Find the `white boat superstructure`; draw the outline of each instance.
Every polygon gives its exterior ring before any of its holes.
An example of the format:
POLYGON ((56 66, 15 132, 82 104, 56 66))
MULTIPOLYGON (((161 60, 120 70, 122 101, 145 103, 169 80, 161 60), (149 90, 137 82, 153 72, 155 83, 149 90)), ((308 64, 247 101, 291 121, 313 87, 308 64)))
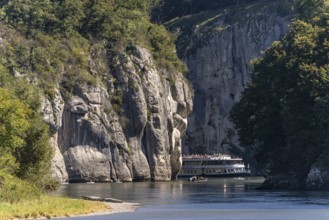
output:
POLYGON ((248 165, 246 169, 242 158, 233 158, 228 155, 222 155, 216 154, 218 155, 193 155, 183 156, 183 161, 182 168, 178 176, 179 177, 201 176, 216 177, 239 177, 246 176, 250 175, 250 171, 248 165))

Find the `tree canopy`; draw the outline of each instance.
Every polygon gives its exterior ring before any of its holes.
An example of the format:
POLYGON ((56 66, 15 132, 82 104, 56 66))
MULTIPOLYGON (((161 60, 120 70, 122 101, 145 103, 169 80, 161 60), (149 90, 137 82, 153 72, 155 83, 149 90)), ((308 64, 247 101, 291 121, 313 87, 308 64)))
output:
MULTIPOLYGON (((99 54, 95 49, 106 50, 108 54, 107 58, 110 58, 119 51, 129 50, 132 45, 138 45, 150 49, 158 65, 165 68, 177 69, 181 71, 186 69, 175 53, 174 36, 163 27, 150 22, 149 13, 155 2, 148 0, 98 0, 94 1, 84 0, 8 0, 1 5, 0 18, 5 28, 12 27, 18 32, 8 39, 8 43, 0 46, 0 51, 4 55, 0 63, 14 71, 30 75, 37 78, 39 85, 50 98, 53 93, 53 83, 48 82, 49 77, 54 79, 55 84, 61 84, 68 92, 72 92, 72 88, 77 84, 86 83, 94 85, 101 76, 91 72, 90 57, 99 54)), ((99 66, 109 66, 109 61, 99 57, 92 57, 99 60, 99 66)), ((99 73, 107 72, 103 70, 99 73)))
POLYGON ((26 79, 13 79, 5 68, 0 67, 0 81, 1 85, 0 90, 0 152, 2 156, 0 158, 0 176, 5 175, 15 175, 21 178, 31 181, 41 187, 45 182, 45 178, 49 177, 50 162, 52 155, 52 149, 48 142, 49 138, 48 127, 39 113, 40 105, 39 91, 27 83, 26 79))
POLYGON ((264 53, 264 57, 255 61, 253 74, 250 83, 243 94, 240 102, 235 105, 231 113, 231 117, 238 130, 241 144, 252 150, 257 161, 266 168, 267 174, 273 175, 283 173, 293 176, 300 182, 304 182, 311 167, 319 158, 323 154, 329 151, 329 119, 328 115, 329 109, 329 32, 329 16, 324 13, 308 22, 297 20, 292 23, 290 32, 280 41, 275 43, 264 53))

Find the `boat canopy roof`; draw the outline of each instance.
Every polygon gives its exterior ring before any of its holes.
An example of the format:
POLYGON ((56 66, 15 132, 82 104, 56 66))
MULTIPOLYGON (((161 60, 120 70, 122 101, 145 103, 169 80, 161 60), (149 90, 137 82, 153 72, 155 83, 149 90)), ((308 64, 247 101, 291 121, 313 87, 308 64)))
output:
POLYGON ((231 156, 226 154, 215 154, 211 155, 203 154, 192 154, 190 155, 183 155, 183 160, 242 160, 242 158, 234 157, 231 156))

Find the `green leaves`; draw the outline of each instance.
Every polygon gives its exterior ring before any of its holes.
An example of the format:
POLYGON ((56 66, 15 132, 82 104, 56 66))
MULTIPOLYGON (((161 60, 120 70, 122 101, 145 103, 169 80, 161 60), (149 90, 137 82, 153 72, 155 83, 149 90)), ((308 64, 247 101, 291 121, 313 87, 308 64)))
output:
POLYGON ((308 19, 312 18, 312 17, 316 16, 323 11, 325 4, 326 0, 298 0, 297 2, 296 0, 295 6, 297 10, 300 14, 301 18, 308 19))
POLYGON ((52 1, 48 0, 10 0, 6 6, 5 5, 4 11, 6 14, 6 18, 10 23, 15 24, 23 24, 23 23, 27 25, 28 31, 32 28, 46 30, 55 24, 59 22, 55 15, 53 11, 54 9, 52 1))
POLYGON ((28 83, 24 77, 15 79, 9 76, 8 72, 2 67, 0 74, 0 80, 1 84, 0 91, 0 170, 0 176, 10 174, 31 181, 37 185, 42 186, 44 179, 49 176, 50 164, 52 156, 52 149, 49 143, 49 132, 47 124, 43 120, 39 113, 40 105, 40 91, 28 83))
POLYGON ((25 144, 25 133, 29 127, 28 119, 28 115, 30 111, 22 102, 15 98, 12 93, 5 89, 0 88, 0 145, 0 149, 4 149, 9 152, 12 152, 21 147, 25 144))
MULTIPOLYGON (((49 83, 49 78, 54 79, 54 84, 63 84, 66 90, 71 93, 78 82, 94 84, 100 76, 90 72, 96 68, 91 66, 90 59, 92 55, 90 49, 95 44, 102 42, 103 50, 107 50, 108 57, 112 57, 112 52, 125 50, 131 45, 138 45, 151 50, 160 67, 183 70, 184 66, 176 54, 173 36, 164 29, 166 28, 150 23, 149 12, 154 2, 150 0, 99 0, 95 1, 83 0, 61 0, 57 1, 51 0, 9 0, 2 8, 2 22, 12 25, 20 33, 15 33, 8 43, 0 45, 4 55, 0 63, 14 71, 30 75, 31 79, 37 76, 39 84, 48 96, 51 96, 53 83, 49 83)), ((108 65, 108 61, 104 59, 104 65, 108 65)))
POLYGON ((19 169, 16 173, 16 175, 25 179, 31 180, 36 184, 40 182, 45 177, 49 175, 50 166, 50 162, 52 158, 52 150, 50 146, 49 139, 49 131, 48 127, 43 120, 39 115, 35 115, 30 117, 29 122, 29 129, 26 133, 25 143, 23 147, 20 148, 15 151, 14 155, 16 159, 19 164, 19 169))
POLYGON ((327 41, 329 30, 327 15, 323 15, 319 19, 308 22, 298 20, 293 23, 290 32, 280 42, 276 42, 265 53, 263 58, 258 60, 254 64, 254 73, 250 84, 244 93, 240 102, 235 105, 231 113, 231 117, 237 128, 240 136, 240 140, 243 145, 255 149, 255 156, 260 163, 273 174, 284 173, 288 175, 292 174, 303 183, 311 166, 329 146, 328 138, 329 134, 329 101, 328 97, 329 91, 329 58, 328 54, 329 46, 327 41))

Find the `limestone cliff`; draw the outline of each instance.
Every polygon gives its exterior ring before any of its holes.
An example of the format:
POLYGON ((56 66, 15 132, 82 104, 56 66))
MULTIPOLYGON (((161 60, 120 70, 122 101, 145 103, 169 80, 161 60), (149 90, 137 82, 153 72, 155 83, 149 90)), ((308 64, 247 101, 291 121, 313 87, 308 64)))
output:
POLYGON ((177 48, 182 59, 186 62, 189 69, 188 77, 192 84, 195 91, 195 95, 193 107, 193 112, 190 117, 187 132, 183 144, 185 153, 202 153, 229 152, 236 153, 240 150, 237 133, 229 119, 229 113, 234 103, 238 101, 249 80, 251 72, 251 60, 260 56, 262 51, 269 47, 273 41, 277 40, 287 31, 290 18, 278 2, 265 2, 259 1, 255 3, 213 11, 208 11, 167 22, 167 27, 178 36, 177 48))
MULTIPOLYGON (((58 88, 53 100, 43 99, 43 116, 52 127, 52 142, 55 154, 53 161, 53 169, 55 176, 64 181, 76 182, 87 181, 115 181, 170 180, 176 176, 181 166, 181 140, 187 126, 187 118, 192 109, 192 91, 183 75, 179 73, 173 73, 157 68, 151 55, 146 49, 139 47, 133 47, 127 52, 119 53, 112 57, 108 69, 112 73, 104 77, 96 86, 80 85, 70 95, 64 94, 58 88)), ((92 56, 90 62, 94 62, 92 56)))

